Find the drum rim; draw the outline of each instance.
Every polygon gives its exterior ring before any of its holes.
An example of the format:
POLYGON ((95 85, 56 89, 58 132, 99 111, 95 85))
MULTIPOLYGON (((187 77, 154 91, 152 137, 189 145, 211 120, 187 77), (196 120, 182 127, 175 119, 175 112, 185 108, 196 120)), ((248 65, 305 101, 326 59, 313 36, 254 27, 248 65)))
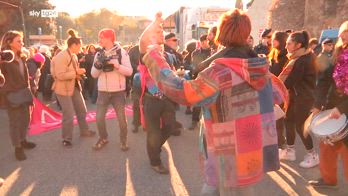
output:
POLYGON ((310 127, 311 132, 319 137, 328 137, 332 135, 337 134, 337 133, 345 130, 346 129, 348 129, 348 118, 345 114, 341 114, 343 115, 347 118, 346 119, 343 125, 334 133, 324 135, 320 134, 317 133, 313 131, 313 124, 316 119, 318 119, 319 115, 325 112, 326 113, 330 113, 328 112, 333 110, 331 109, 327 110, 324 110, 320 112, 314 116, 313 117, 312 119, 309 127, 310 127))

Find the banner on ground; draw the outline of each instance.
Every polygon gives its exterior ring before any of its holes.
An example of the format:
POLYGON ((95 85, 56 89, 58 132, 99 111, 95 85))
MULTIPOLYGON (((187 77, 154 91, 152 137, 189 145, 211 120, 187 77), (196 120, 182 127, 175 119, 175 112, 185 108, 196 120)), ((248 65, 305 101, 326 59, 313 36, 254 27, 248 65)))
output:
MULTIPOLYGON (((32 117, 28 133, 30 136, 39 134, 53 130, 59 128, 61 128, 62 122, 62 114, 53 110, 47 106, 45 105, 37 99, 34 99, 34 106, 32 112, 32 117)), ((95 122, 96 120, 96 112, 94 111, 89 111, 91 112, 87 112, 86 119, 87 122, 95 122)), ((106 119, 109 119, 116 118, 116 114, 112 107, 107 111, 106 115, 106 119)), ((129 105, 128 104, 125 108, 126 115, 132 115, 133 111, 131 106, 129 105)), ((77 124, 77 120, 75 115, 74 120, 74 124, 77 124)))

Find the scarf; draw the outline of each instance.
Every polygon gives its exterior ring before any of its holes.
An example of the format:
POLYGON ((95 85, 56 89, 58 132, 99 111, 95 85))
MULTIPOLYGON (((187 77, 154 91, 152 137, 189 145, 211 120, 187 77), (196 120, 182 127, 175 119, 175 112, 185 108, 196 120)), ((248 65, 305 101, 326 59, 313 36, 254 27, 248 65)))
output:
POLYGON ((303 56, 311 52, 311 50, 303 48, 300 48, 292 53, 288 53, 287 56, 289 60, 288 64, 286 65, 278 77, 281 81, 285 82, 288 77, 292 71, 295 64, 296 60, 302 56, 303 56))

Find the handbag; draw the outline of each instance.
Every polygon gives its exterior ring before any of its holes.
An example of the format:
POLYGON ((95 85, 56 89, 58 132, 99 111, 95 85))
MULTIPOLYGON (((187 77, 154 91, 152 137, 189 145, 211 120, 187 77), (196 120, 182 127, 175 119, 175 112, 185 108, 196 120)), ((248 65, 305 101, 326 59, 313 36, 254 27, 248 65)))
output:
POLYGON ((10 92, 7 93, 7 100, 10 106, 13 107, 18 107, 22 105, 32 105, 33 103, 33 96, 29 88, 28 87, 16 91, 10 92))

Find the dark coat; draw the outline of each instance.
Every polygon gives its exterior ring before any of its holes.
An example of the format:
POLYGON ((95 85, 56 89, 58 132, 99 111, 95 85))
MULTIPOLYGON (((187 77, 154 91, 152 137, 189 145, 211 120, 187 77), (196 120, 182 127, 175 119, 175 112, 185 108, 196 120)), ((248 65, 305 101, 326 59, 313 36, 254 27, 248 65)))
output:
POLYGON ((277 58, 278 58, 276 62, 276 59, 271 59, 271 64, 270 69, 269 69, 271 73, 272 73, 276 76, 280 76, 279 75, 282 71, 284 67, 287 63, 288 61, 287 52, 284 48, 284 50, 282 50, 279 54, 277 58))
POLYGON ((211 56, 212 52, 211 48, 206 49, 198 48, 193 52, 191 56, 192 58, 192 63, 193 77, 198 76, 196 75, 200 72, 197 71, 198 64, 202 62, 207 59, 207 58, 211 56))
POLYGON ((182 66, 184 66, 183 60, 183 56, 179 53, 177 52, 173 49, 168 46, 169 45, 164 44, 164 51, 170 54, 173 54, 175 57, 173 64, 173 67, 174 65, 175 69, 178 69, 182 66))
POLYGON ((47 54, 43 53, 41 54, 45 56, 45 62, 41 70, 41 74, 39 82, 39 87, 38 91, 43 92, 45 90, 49 90, 50 92, 50 87, 47 87, 45 86, 48 74, 52 74, 50 72, 51 63, 51 59, 50 59, 47 54))
POLYGON ((3 87, 0 88, 0 108, 7 108, 8 104, 7 100, 6 95, 9 92, 13 92, 24 88, 28 88, 30 86, 29 81, 29 77, 27 65, 25 59, 21 59, 25 67, 24 70, 24 76, 20 73, 19 62, 16 60, 14 60, 10 63, 8 63, 4 62, 0 64, 0 67, 1 71, 4 76, 6 81, 3 87))
POLYGON ((269 54, 270 50, 270 48, 266 46, 261 43, 257 45, 254 49, 255 53, 259 54, 263 54, 267 56, 269 54))
POLYGON ((315 57, 313 53, 309 53, 302 56, 297 59, 292 70, 287 78, 284 83, 289 91, 290 100, 288 109, 286 115, 286 120, 291 121, 298 123, 302 123, 308 118, 309 114, 314 102, 314 94, 316 83, 316 78, 315 57))

